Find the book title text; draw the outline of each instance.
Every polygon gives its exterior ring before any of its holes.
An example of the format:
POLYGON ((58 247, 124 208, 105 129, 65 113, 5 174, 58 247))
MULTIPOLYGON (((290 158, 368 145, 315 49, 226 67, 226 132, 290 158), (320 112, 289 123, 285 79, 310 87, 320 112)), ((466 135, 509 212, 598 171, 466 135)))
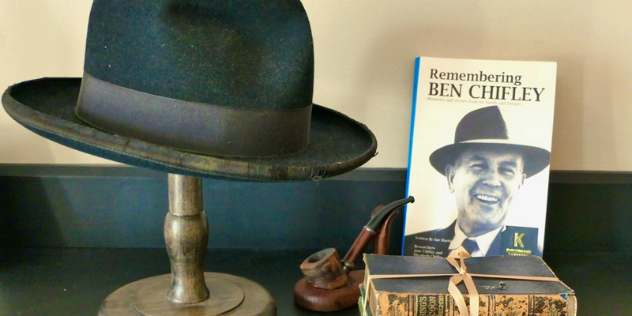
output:
MULTIPOLYGON (((465 89, 470 97, 474 99, 489 100, 526 101, 540 102, 543 93, 546 88, 526 87, 522 86, 522 75, 509 75, 504 72, 500 74, 487 74, 482 71, 471 73, 445 72, 441 72, 436 69, 430 69, 430 80, 436 80, 470 82, 476 82, 465 89)), ((455 83, 437 82, 429 81, 429 96, 461 98, 464 88, 464 83, 455 83)))

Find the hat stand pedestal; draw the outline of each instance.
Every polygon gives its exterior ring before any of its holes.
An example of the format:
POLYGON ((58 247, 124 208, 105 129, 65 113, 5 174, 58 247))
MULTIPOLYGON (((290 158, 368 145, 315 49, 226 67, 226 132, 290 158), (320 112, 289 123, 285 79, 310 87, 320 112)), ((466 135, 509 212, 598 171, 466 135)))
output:
POLYGON ((165 220, 164 231, 167 251, 169 255, 171 267, 171 274, 156 276, 131 283, 120 288, 108 296, 101 305, 98 316, 154 316, 181 315, 194 316, 229 315, 276 315, 276 307, 273 299, 267 290, 260 285, 247 279, 227 274, 204 272, 204 263, 208 238, 208 225, 206 216, 202 208, 202 180, 197 177, 168 174, 169 198, 169 211, 165 220))

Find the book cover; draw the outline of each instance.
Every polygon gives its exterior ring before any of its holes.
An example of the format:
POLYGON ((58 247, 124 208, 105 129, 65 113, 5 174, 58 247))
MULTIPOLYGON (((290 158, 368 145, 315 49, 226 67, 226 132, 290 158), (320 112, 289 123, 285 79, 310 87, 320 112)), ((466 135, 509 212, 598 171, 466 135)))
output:
POLYGON ((407 255, 431 257, 435 256, 446 257, 453 250, 463 245, 473 257, 504 255, 542 255, 543 249, 555 96, 556 62, 497 61, 417 57, 416 62, 407 183, 407 195, 415 196, 416 202, 406 207, 402 254, 407 255))
MULTIPOLYGON (((460 315, 453 298, 448 292, 448 284, 451 274, 456 274, 455 269, 443 258, 373 255, 364 255, 365 266, 364 299, 371 314, 377 316, 396 315, 419 316, 423 315, 450 316, 460 315), (387 275, 433 275, 442 274, 443 276, 409 277, 374 279, 370 276, 387 275)), ((474 282, 479 295, 479 316, 497 315, 570 316, 576 315, 576 299, 574 291, 561 281, 538 281, 485 277, 474 277, 474 282)), ((466 259, 468 273, 482 275, 523 276, 555 278, 555 275, 542 259, 536 256, 521 257, 517 256, 497 256, 466 259)), ((469 307, 469 296, 465 287, 461 284, 457 286, 465 298, 469 307)))
POLYGON ((359 286, 361 295, 360 296, 358 300, 359 315, 364 316, 372 316, 371 310, 367 308, 364 307, 366 307, 365 303, 366 297, 366 292, 364 288, 362 283, 360 283, 359 286))

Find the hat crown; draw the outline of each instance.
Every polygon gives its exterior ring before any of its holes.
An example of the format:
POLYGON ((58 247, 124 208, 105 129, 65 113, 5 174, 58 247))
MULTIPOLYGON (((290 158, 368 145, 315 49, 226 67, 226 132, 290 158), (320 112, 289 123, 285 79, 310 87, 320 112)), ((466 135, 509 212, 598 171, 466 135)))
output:
POLYGON ((455 143, 459 143, 476 140, 490 140, 494 139, 501 140, 508 140, 510 137, 507 125, 498 106, 492 106, 475 110, 465 115, 458 124, 455 133, 455 143))
POLYGON ((312 103, 313 79, 313 46, 309 21, 302 5, 298 0, 267 1, 263 0, 236 1, 232 0, 163 0, 141 1, 117 0, 94 0, 90 18, 86 47, 85 71, 98 79, 138 91, 179 100, 244 108, 292 109, 304 107, 312 103))
POLYGON ((300 0, 93 0, 86 51, 85 70, 82 78, 46 78, 24 82, 8 88, 2 96, 3 107, 18 122, 42 136, 72 148, 119 162, 171 173, 252 180, 302 180, 327 178, 355 169, 374 156, 377 146, 376 138, 366 126, 336 111, 311 103, 313 75, 313 46, 308 20, 300 0))
POLYGON ((454 138, 454 143, 442 147, 434 151, 429 158, 431 164, 440 174, 445 175, 445 169, 446 165, 454 163, 455 159, 465 150, 473 149, 478 150, 505 151, 509 150, 521 154, 525 163, 524 171, 528 178, 541 171, 549 165, 550 157, 550 152, 546 149, 531 143, 532 141, 520 128, 520 124, 507 113, 503 113, 498 106, 490 106, 471 111, 462 118, 457 125, 454 138))

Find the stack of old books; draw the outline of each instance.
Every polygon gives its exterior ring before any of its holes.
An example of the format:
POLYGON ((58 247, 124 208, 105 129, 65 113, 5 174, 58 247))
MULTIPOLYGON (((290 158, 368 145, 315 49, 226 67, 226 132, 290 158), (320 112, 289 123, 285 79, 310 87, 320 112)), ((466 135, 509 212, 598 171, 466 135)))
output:
POLYGON ((467 268, 461 273, 445 258, 431 258, 400 256, 365 255, 365 279, 361 289, 359 304, 360 314, 364 316, 458 316, 472 315, 487 316, 497 315, 510 316, 526 315, 543 316, 576 316, 576 299, 574 291, 559 280, 541 258, 536 256, 519 257, 515 256, 482 257, 457 260, 460 265, 462 260, 467 268), (462 295, 465 311, 460 310, 458 299, 448 292, 448 286, 452 277, 462 278, 466 272, 470 276, 478 296, 478 312, 473 312, 470 300, 473 296, 462 282, 454 285, 462 295))

